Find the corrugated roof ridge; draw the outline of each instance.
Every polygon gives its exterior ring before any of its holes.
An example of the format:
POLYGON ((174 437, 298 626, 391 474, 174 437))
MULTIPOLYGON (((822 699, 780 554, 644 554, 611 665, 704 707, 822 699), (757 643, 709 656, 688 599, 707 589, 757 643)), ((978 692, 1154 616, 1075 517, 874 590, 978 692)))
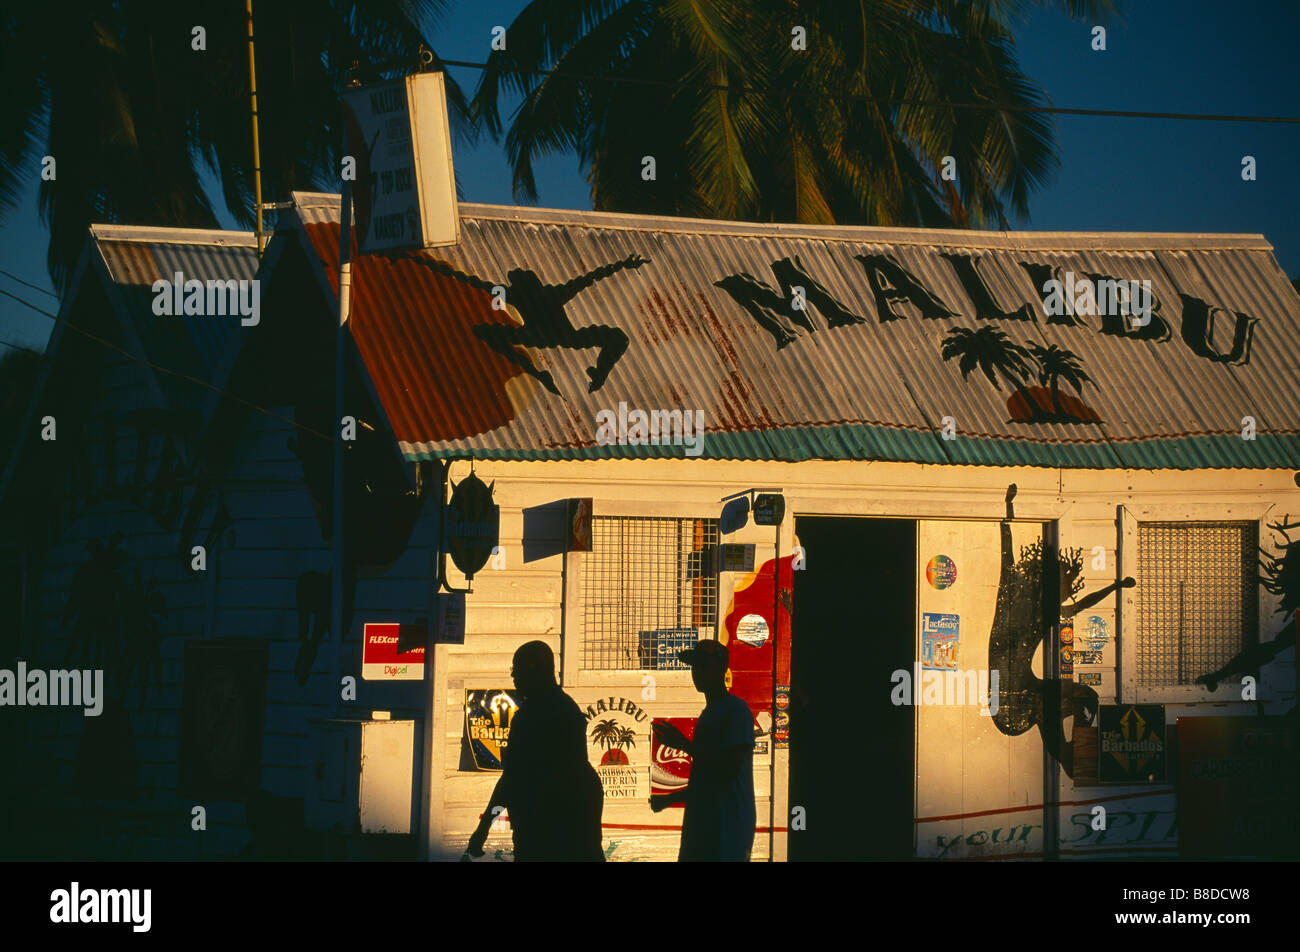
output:
POLYGON ((226 245, 239 247, 256 247, 256 235, 252 232, 216 229, 179 228, 161 226, 146 226, 111 224, 90 224, 89 229, 94 240, 133 241, 152 243, 226 245))
MULTIPOLYGON (((520 222, 524 223, 573 225, 645 232, 653 231, 759 237, 807 238, 815 240, 864 242, 885 244, 956 245, 1028 250, 1077 250, 1088 246, 1108 250, 1274 250, 1263 234, 1233 233, 992 231, 747 222, 616 213, 584 210, 544 208, 460 202, 461 218, 520 222)), ((297 206, 337 208, 341 197, 337 194, 294 191, 290 196, 297 206)))

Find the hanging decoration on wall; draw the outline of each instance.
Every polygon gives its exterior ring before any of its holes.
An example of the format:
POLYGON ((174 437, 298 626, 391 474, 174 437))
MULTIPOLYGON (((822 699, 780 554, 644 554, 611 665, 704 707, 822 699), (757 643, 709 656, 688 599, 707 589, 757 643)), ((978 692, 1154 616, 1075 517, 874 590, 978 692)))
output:
POLYGON ((470 580, 486 564, 499 540, 499 507, 493 502, 493 490, 495 483, 487 485, 472 472, 458 484, 452 483, 453 489, 450 501, 444 510, 444 528, 445 552, 450 555, 454 564, 470 580))

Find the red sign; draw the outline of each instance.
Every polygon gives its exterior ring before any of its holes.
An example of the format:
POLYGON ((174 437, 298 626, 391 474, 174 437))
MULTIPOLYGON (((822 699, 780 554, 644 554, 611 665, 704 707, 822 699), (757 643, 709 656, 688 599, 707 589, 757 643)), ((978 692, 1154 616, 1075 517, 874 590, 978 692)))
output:
MULTIPOLYGON (((684 789, 689 779, 691 759, 686 752, 663 745, 651 728, 652 748, 649 776, 651 796, 677 793, 684 789)), ((654 723, 665 722, 677 728, 689 739, 693 738, 697 717, 675 717, 671 718, 655 718, 654 723)), ((670 806, 679 807, 684 804, 678 803, 670 806)))
POLYGON ((566 552, 591 552, 592 526, 592 498, 576 498, 567 500, 566 505, 566 552))
MULTIPOLYGON (((732 675, 731 693, 745 700, 754 716, 763 711, 771 713, 773 702, 773 637, 757 645, 738 639, 738 626, 747 615, 759 615, 768 623, 769 631, 773 631, 771 623, 774 607, 773 562, 769 559, 757 570, 748 574, 737 583, 724 625, 732 675)), ((781 588, 781 605, 778 617, 779 630, 772 632, 779 637, 776 684, 790 684, 790 661, 791 629, 789 609, 792 585, 792 564, 794 555, 780 558, 781 588)))
POLYGON ((362 678, 368 680, 422 680, 424 676, 425 649, 424 643, 426 632, 413 630, 415 626, 403 626, 397 623, 366 623, 363 629, 363 655, 362 678), (404 652, 399 652, 401 642, 413 643, 419 646, 404 652))

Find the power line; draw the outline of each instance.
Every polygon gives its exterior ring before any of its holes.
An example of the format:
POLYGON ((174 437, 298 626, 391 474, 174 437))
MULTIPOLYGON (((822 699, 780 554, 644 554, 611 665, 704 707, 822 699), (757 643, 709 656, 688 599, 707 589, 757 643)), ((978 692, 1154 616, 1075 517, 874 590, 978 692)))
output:
MULTIPOLYGON (((787 88, 773 90, 793 98, 814 99, 844 99, 883 105, 908 106, 922 106, 993 111, 1105 117, 1286 124, 1300 124, 1300 117, 1270 116, 1249 116, 1229 114, 1208 114, 1102 109, 1089 109, 1047 106, 1021 106, 971 102, 963 103, 940 100, 908 99, 889 99, 850 93, 829 95, 823 91, 807 91, 787 88)), ((536 69, 498 65, 482 62, 443 59, 442 65, 477 69, 490 72, 507 72, 586 81, 647 86, 676 90, 685 89, 713 92, 759 92, 757 88, 725 84, 691 83, 635 77, 577 73, 552 69, 536 69)))
MULTIPOLYGON (((67 329, 79 334, 102 345, 131 360, 149 367, 155 370, 190 382, 227 397, 251 409, 331 443, 336 442, 335 438, 262 407, 204 380, 159 365, 133 354, 102 338, 72 324, 54 314, 37 307, 1 288, 0 293, 50 318, 67 329)), ((350 448, 344 443, 344 449, 350 448)))
POLYGON ((1 268, 0 273, 5 275, 23 285, 29 288, 48 295, 58 300, 59 296, 53 292, 47 290, 29 282, 1 268))
POLYGON ((41 352, 19 345, 14 344, 0 339, 0 345, 17 351, 29 353, 39 357, 43 356, 41 352))

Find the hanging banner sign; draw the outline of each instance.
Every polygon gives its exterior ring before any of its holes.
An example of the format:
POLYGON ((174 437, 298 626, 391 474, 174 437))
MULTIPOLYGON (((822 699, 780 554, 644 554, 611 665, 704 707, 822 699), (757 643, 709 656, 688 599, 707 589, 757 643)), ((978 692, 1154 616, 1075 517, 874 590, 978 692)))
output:
POLYGON ((441 72, 415 74, 396 81, 348 90, 343 93, 347 155, 356 161, 353 189, 354 230, 361 254, 419 249, 455 244, 459 241, 459 224, 444 77, 441 72))
POLYGON ((754 524, 764 526, 773 526, 780 525, 784 518, 785 510, 785 504, 784 497, 779 494, 760 494, 755 499, 753 507, 754 524))

